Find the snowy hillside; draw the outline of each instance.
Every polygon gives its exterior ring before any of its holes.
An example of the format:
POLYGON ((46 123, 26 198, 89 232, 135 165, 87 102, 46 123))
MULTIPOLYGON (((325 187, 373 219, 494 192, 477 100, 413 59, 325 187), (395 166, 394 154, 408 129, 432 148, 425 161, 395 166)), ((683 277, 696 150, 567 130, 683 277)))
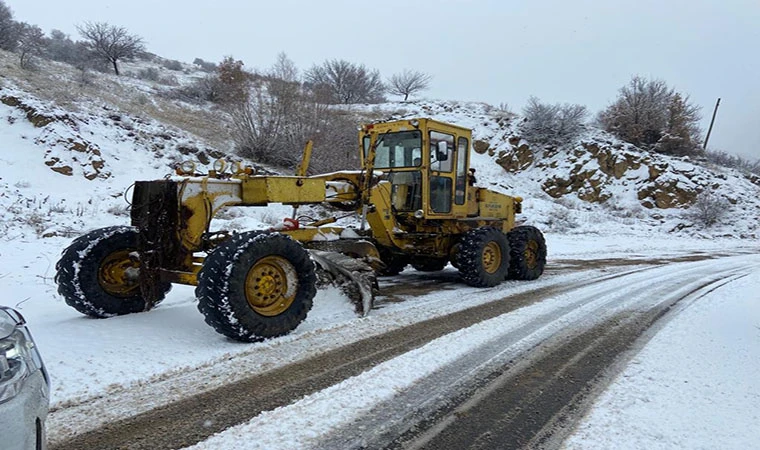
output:
MULTIPOLYGON (((181 71, 167 69, 159 63, 143 61, 124 64, 126 74, 155 70, 159 81, 97 73, 85 84, 77 84, 77 70, 55 62, 48 70, 32 73, 13 71, 0 83, 0 132, 4 170, 0 179, 1 230, 9 236, 72 236, 94 227, 128 222, 128 189, 135 180, 162 178, 180 161, 191 159, 204 168, 217 157, 230 158, 231 147, 220 112, 213 107, 168 100, 158 95, 169 81, 175 86, 190 83, 206 74, 187 64, 181 71)), ((757 215, 760 210, 760 180, 732 170, 640 150, 590 126, 574 146, 544 149, 521 139, 522 117, 482 103, 417 101, 346 107, 361 120, 428 117, 472 128, 474 143, 472 162, 479 185, 524 197, 524 219, 548 231, 567 233, 671 233, 690 236, 757 237, 758 233, 757 215), (711 192, 725 204, 727 212, 719 222, 708 229, 689 218, 688 210, 701 192, 711 192)), ((11 55, 2 52, 0 62, 11 69, 11 55)), ((262 218, 254 212, 254 225, 262 218)))

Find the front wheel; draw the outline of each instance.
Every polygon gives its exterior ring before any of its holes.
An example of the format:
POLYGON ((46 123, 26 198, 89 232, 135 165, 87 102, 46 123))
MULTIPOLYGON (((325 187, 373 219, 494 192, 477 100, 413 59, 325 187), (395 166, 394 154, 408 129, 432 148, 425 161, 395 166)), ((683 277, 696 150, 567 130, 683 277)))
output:
POLYGON ((509 279, 522 280, 535 280, 543 273, 546 262, 547 249, 543 234, 537 228, 530 226, 520 226, 515 228, 507 234, 510 246, 511 258, 508 275, 509 279))
POLYGON ((409 258, 405 256, 391 253, 385 250, 379 250, 380 258, 383 264, 383 266, 376 272, 381 276, 395 276, 402 272, 409 263, 409 258))
POLYGON ((286 334, 296 328, 306 317, 316 291, 316 278, 314 265, 305 249, 290 237, 278 233, 263 234, 255 232, 237 234, 223 243, 207 257, 198 275, 198 286, 196 290, 199 311, 205 316, 205 321, 221 334, 240 341, 253 342, 286 334))
POLYGON ((134 227, 116 226, 97 229, 75 239, 71 245, 64 250, 60 259, 57 263, 55 280, 58 285, 58 293, 63 296, 67 304, 82 313, 97 318, 102 318, 145 311, 149 310, 162 300, 171 287, 171 283, 160 283, 158 291, 158 299, 148 303, 141 293, 139 281, 140 262, 133 254, 137 249, 137 231, 134 227))
POLYGON ((427 259, 413 260, 412 262, 412 266, 415 270, 423 272, 432 272, 439 271, 444 269, 448 263, 448 259, 438 258, 431 258, 427 259))
POLYGON ((509 265, 509 247, 506 235, 496 228, 490 227, 481 227, 469 231, 462 237, 457 255, 457 263, 462 279, 469 285, 477 287, 490 287, 498 285, 505 279, 509 265))

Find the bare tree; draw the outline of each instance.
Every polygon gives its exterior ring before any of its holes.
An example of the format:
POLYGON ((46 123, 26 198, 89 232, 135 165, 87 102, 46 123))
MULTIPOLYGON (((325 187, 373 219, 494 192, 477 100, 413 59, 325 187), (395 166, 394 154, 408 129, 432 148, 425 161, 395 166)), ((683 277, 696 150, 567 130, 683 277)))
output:
POLYGON ((13 14, 10 8, 1 0, 0 1, 0 49, 11 51, 15 50, 18 43, 18 24, 13 19, 13 14))
POLYGON ((392 75, 387 83, 388 87, 388 93, 392 95, 404 96, 403 100, 406 102, 409 96, 428 89, 429 85, 432 80, 432 76, 422 72, 406 69, 401 73, 392 75))
POLYGON ((305 73, 305 81, 321 102, 333 104, 340 103, 344 104, 359 103, 378 103, 384 100, 383 95, 386 89, 382 82, 378 71, 368 69, 363 65, 358 65, 345 60, 329 60, 320 65, 315 65, 305 73))
POLYGON ((627 85, 621 88, 617 99, 597 116, 597 120, 602 128, 624 140, 638 146, 666 153, 682 154, 697 151, 701 139, 699 126, 700 114, 700 107, 692 104, 687 96, 676 92, 663 81, 655 79, 651 80, 635 75, 627 85))
POLYGON ((112 66, 116 75, 119 75, 118 61, 124 59, 133 58, 145 49, 143 39, 136 35, 129 33, 127 29, 123 27, 114 26, 104 22, 85 22, 82 26, 78 25, 77 29, 80 34, 87 42, 91 50, 100 58, 109 62, 112 66))
POLYGON ((298 164, 305 142, 310 139, 314 140, 314 155, 312 167, 324 171, 355 167, 358 156, 354 150, 356 122, 318 100, 316 93, 301 82, 298 69, 285 54, 281 53, 273 66, 259 73, 252 74, 248 79, 248 93, 244 101, 230 102, 223 106, 229 114, 233 125, 233 135, 239 155, 282 168, 293 169, 298 164))
POLYGON ((24 69, 32 69, 34 66, 34 57, 40 56, 44 53, 46 44, 45 37, 45 33, 37 26, 30 25, 26 23, 19 23, 19 37, 17 51, 19 54, 20 66, 24 69))

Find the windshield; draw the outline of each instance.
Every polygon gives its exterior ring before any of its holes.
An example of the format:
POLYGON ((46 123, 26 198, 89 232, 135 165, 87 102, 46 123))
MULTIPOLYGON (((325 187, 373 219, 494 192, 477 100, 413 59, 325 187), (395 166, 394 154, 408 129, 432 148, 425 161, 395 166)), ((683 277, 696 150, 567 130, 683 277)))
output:
POLYGON ((375 168, 381 169, 384 168, 419 167, 421 163, 421 150, 422 146, 421 133, 419 130, 414 130, 383 134, 377 139, 382 139, 376 150, 375 163, 375 168))

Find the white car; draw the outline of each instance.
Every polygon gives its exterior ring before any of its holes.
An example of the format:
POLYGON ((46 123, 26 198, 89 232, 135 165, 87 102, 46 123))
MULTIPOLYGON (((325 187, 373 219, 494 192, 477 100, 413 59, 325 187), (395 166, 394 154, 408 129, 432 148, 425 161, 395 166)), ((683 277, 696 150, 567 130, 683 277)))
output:
POLYGON ((45 423, 49 406, 49 377, 34 341, 21 314, 11 308, 0 306, 0 448, 10 450, 37 450, 46 448, 45 423))

